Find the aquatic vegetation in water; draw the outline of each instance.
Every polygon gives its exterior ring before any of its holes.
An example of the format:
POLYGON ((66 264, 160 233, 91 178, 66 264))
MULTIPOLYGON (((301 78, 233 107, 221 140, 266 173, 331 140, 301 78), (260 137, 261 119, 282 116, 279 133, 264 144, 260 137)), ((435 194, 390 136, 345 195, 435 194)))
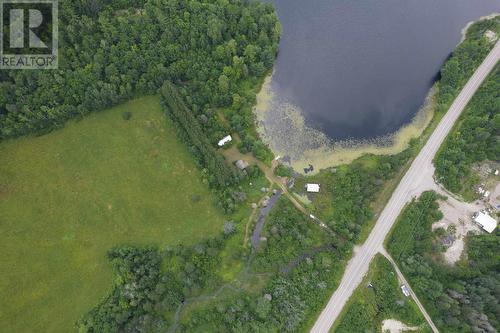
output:
POLYGON ((271 84, 273 75, 269 75, 266 79, 258 96, 255 111, 258 123, 258 131, 263 141, 271 148, 275 155, 286 156, 290 158, 290 164, 295 170, 300 172, 310 164, 314 165, 316 171, 328 167, 351 162, 364 154, 370 153, 375 154, 396 154, 407 148, 411 139, 420 136, 433 118, 433 99, 437 89, 433 87, 430 91, 422 107, 413 118, 411 122, 403 126, 399 130, 392 134, 367 140, 354 140, 332 141, 325 133, 306 124, 302 111, 299 107, 279 98, 275 93, 271 84))

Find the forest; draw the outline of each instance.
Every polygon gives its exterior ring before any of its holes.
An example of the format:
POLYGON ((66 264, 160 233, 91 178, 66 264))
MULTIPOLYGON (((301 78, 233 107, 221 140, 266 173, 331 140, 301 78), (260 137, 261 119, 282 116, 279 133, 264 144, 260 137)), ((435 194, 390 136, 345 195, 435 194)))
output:
MULTIPOLYGON (((219 329, 230 332, 293 332, 308 329, 310 322, 339 282, 343 268, 355 244, 360 240, 362 230, 375 218, 371 203, 377 198, 387 182, 395 177, 418 151, 422 142, 413 141, 408 150, 393 156, 366 156, 350 164, 322 171, 317 175, 297 178, 295 187, 300 189, 305 182, 320 182, 324 191, 311 202, 314 213, 327 223, 332 232, 322 232, 283 199, 267 219, 263 234, 265 242, 256 254, 235 244, 235 239, 241 236, 241 223, 236 221, 235 234, 222 235, 217 242, 204 243, 180 250, 158 251, 162 259, 161 274, 175 289, 168 292, 170 306, 162 307, 154 301, 148 301, 147 310, 128 311, 129 306, 118 299, 126 287, 119 278, 115 288, 116 299, 107 299, 98 307, 126 313, 126 320, 120 321, 121 316, 107 310, 105 316, 97 316, 103 310, 95 310, 86 315, 79 324, 80 329, 92 332, 108 322, 125 331, 133 330, 130 323, 141 326, 144 331, 167 328, 184 332, 204 332, 219 329), (235 281, 229 283, 222 278, 226 273, 217 267, 239 266, 235 281), (123 308, 109 307, 109 303, 122 304, 123 308)), ((199 116, 184 85, 178 85, 174 80, 163 85, 160 91, 164 112, 176 124, 178 135, 195 156, 200 167, 207 172, 221 167, 211 145, 210 132, 206 130, 207 112, 199 116)), ((446 70, 446 65, 442 73, 443 82, 438 97, 437 112, 442 114, 464 83, 453 79, 458 68, 446 70)), ((208 182, 216 191, 239 182, 223 166, 219 175, 209 175, 208 182)), ((450 59, 460 64, 471 62, 471 69, 475 68, 487 51, 488 45, 484 44, 481 51, 473 54, 458 52, 450 59)), ((226 212, 231 213, 240 208, 242 203, 229 200, 226 212)), ((276 172, 280 174, 290 174, 286 169, 280 168, 276 172)), ((481 40, 481 36, 470 35, 469 38, 481 40)), ((431 220, 439 217, 437 213, 430 216, 431 220)))
POLYGON ((97 306, 77 323, 79 332, 145 332, 152 331, 159 332, 168 328, 169 322, 165 317, 165 313, 172 312, 184 301, 186 297, 207 286, 214 285, 217 278, 214 273, 216 265, 220 260, 218 255, 223 245, 222 238, 214 238, 190 247, 179 246, 174 249, 167 249, 161 252, 156 247, 139 247, 121 246, 108 251, 108 257, 117 275, 112 292, 97 306), (163 270, 163 264, 169 268, 163 270))
POLYGON ((439 229, 432 231, 431 227, 433 223, 439 221, 442 217, 437 200, 442 198, 434 192, 424 192, 419 199, 413 201, 403 212, 387 241, 387 248, 409 281, 412 287, 439 329, 444 332, 468 333, 477 332, 493 333, 500 329, 500 323, 499 318, 500 306, 498 302, 500 295, 500 259, 498 254, 500 250, 499 233, 488 235, 469 235, 466 241, 467 258, 455 266, 446 265, 440 258, 440 252, 442 248, 440 244, 439 229))
MULTIPOLYGON (((82 117, 93 111, 97 111, 141 95, 155 94, 165 81, 170 81, 179 86, 182 95, 213 145, 229 130, 219 120, 214 110, 218 107, 232 107, 234 114, 230 122, 233 129, 243 132, 253 125, 250 106, 255 98, 243 84, 248 81, 252 87, 272 66, 276 55, 281 28, 272 5, 252 1, 172 0, 84 0, 61 2, 59 8, 59 69, 40 71, 0 71, 0 140, 27 134, 39 135, 60 127, 69 119, 82 117)), ((263 149, 260 145, 253 143, 257 139, 248 137, 248 148, 263 149)))
MULTIPOLYGON (((468 199, 472 200, 474 191, 474 176, 471 168, 473 164, 487 159, 499 162, 500 154, 500 97, 500 70, 497 66, 471 100, 452 133, 446 140, 435 159, 436 173, 437 178, 445 187, 453 192, 461 194, 468 199)), ((439 93, 438 106, 442 107, 450 104, 458 90, 465 83, 487 53, 492 45, 484 35, 486 30, 496 31, 500 35, 500 17, 479 22, 472 26, 467 32, 468 38, 456 48, 452 57, 445 65, 442 70, 442 77, 439 84, 439 93)))
MULTIPOLYGON (((179 138, 186 144, 196 160, 208 185, 219 195, 218 205, 231 218, 239 210, 246 194, 241 190, 242 176, 226 164, 215 149, 216 142, 229 132, 238 132, 243 140, 239 150, 252 152, 263 161, 269 158, 269 151, 254 134, 251 108, 255 100, 254 88, 271 69, 278 50, 280 26, 272 5, 242 0, 122 0, 82 0, 74 2, 60 2, 60 69, 53 71, 0 71, 0 141, 25 135, 41 135, 62 127, 70 119, 76 119, 141 95, 160 93, 163 110, 176 127, 179 138), (219 110, 225 110, 226 122, 221 120, 219 110)), ((331 234, 312 224, 308 218, 282 199, 267 220, 263 235, 266 240, 259 251, 252 253, 233 244, 242 226, 229 221, 221 235, 191 246, 164 248, 121 245, 110 250, 107 256, 116 274, 110 293, 76 324, 79 332, 146 332, 173 329, 188 332, 219 330, 233 332, 291 332, 305 329, 336 286, 353 247, 359 240, 362 227, 375 218, 370 205, 384 186, 416 153, 418 146, 414 144, 404 152, 394 156, 366 157, 350 165, 344 165, 334 172, 327 170, 307 180, 321 179, 326 195, 312 204, 332 230, 331 234), (220 269, 227 262, 241 268, 240 283, 232 284, 224 281, 220 269), (178 315, 190 301, 215 293, 225 288, 233 291, 194 307, 180 319, 178 315)), ((435 288, 435 312, 449 310, 439 323, 455 332, 468 332, 456 319, 463 315, 467 316, 469 325, 485 327, 486 323, 499 328, 490 309, 492 280, 498 281, 498 264, 479 251, 485 249, 493 258, 496 242, 471 239, 471 269, 463 268, 462 281, 455 285, 443 272, 443 282, 430 280, 431 264, 422 263, 422 288, 435 288), (443 293, 444 286, 457 293, 443 293), (474 292, 480 292, 481 300, 474 299, 474 292)), ((462 45, 443 69, 438 104, 442 112, 488 50, 479 37, 462 45)), ((403 248, 400 258, 423 261, 431 243, 424 229, 421 236, 411 240, 413 247, 403 248)), ((484 26, 473 26, 469 34, 485 30, 484 26)), ((259 171, 245 179, 262 177, 259 171)), ((429 222, 437 216, 435 212, 429 215, 429 222)), ((400 249, 395 235, 394 249, 400 249)))
POLYGON ((456 193, 466 193, 465 198, 470 198, 467 193, 474 193, 474 187, 479 184, 474 182, 474 175, 471 168, 474 163, 486 160, 500 161, 500 70, 498 66, 490 75, 471 100, 452 135, 447 138, 442 149, 436 159, 436 171, 439 181, 447 188, 456 193))

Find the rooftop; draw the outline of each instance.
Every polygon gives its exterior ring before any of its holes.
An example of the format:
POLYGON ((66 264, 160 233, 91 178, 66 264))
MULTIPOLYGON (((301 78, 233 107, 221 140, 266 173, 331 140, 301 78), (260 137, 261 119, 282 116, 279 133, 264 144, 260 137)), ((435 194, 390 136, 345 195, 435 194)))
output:
POLYGON ((486 232, 491 233, 495 230, 497 226, 497 222, 494 218, 487 214, 480 211, 474 219, 474 221, 482 227, 486 232))
POLYGON ((306 185, 306 191, 309 192, 318 193, 320 190, 320 186, 319 184, 309 183, 307 184, 306 185))

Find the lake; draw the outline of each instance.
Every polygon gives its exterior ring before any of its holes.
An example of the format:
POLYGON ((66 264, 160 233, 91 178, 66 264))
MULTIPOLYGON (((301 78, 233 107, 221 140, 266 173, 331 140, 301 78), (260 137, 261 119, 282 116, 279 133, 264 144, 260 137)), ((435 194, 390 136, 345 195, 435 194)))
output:
POLYGON ((280 50, 272 77, 265 88, 269 92, 265 105, 267 114, 258 116, 262 122, 265 140, 276 151, 298 158, 302 151, 336 141, 365 142, 392 134, 411 122, 421 107, 444 62, 461 39, 461 31, 469 22, 494 12, 500 12, 500 0, 379 0, 375 1, 321 0, 270 0, 276 7, 283 29, 280 50), (293 126, 306 127, 299 130, 293 126))

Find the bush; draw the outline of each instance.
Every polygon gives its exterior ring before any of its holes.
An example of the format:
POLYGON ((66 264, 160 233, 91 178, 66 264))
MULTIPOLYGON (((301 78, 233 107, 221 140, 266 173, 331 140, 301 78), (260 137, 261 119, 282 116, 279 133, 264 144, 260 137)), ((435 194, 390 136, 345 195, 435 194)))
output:
POLYGON ((122 113, 122 118, 125 120, 130 120, 131 116, 132 118, 132 113, 128 111, 122 113))
POLYGON ((282 164, 279 164, 276 168, 274 172, 277 176, 284 177, 292 177, 293 175, 293 169, 282 164))

